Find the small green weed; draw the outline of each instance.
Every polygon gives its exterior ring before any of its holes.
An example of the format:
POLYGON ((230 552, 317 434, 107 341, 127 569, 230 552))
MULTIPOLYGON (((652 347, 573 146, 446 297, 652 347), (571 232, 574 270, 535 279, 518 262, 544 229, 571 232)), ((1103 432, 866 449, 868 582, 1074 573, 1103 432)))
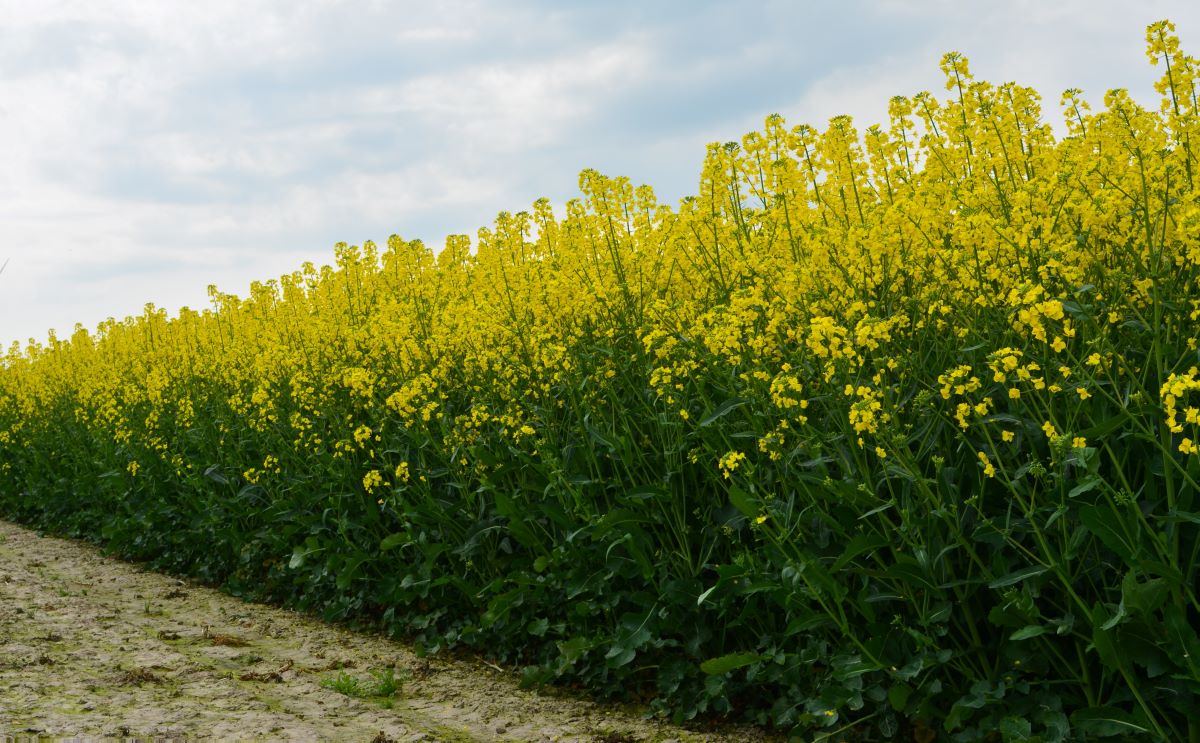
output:
POLYGON ((381 700, 389 707, 391 699, 401 690, 401 680, 396 677, 395 670, 389 667, 381 671, 372 671, 370 680, 364 680, 343 671, 336 675, 322 679, 321 687, 352 697, 365 699, 370 698, 381 700))
POLYGON ((363 689, 361 681, 348 673, 343 671, 336 676, 323 678, 321 682, 321 687, 332 690, 345 695, 355 697, 361 697, 366 696, 363 689))
POLYGON ((396 678, 394 668, 389 667, 381 671, 372 672, 374 683, 371 689, 372 696, 385 697, 392 697, 398 693, 401 687, 401 680, 396 678))

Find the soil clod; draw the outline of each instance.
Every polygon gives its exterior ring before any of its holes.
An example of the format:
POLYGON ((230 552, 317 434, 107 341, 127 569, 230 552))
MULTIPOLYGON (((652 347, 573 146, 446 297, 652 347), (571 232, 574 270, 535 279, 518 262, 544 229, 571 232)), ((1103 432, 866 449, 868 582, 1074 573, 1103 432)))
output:
POLYGON ((147 683, 162 683, 162 679, 151 671, 147 669, 134 669, 122 673, 117 679, 117 683, 121 685, 139 685, 147 683))

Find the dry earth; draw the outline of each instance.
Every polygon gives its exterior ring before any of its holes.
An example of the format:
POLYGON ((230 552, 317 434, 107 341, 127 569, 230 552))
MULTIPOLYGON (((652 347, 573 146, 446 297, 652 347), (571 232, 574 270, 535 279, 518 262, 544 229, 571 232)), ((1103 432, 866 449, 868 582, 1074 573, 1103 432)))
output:
POLYGON ((603 706, 583 700, 519 689, 513 675, 483 663, 419 657, 406 647, 378 636, 355 633, 285 610, 251 603, 106 557, 91 545, 49 537, 0 521, 0 738, 242 739, 372 741, 586 741, 613 743, 632 741, 745 741, 765 739, 752 729, 717 734, 689 732, 640 717, 635 711, 603 706), (403 685, 393 696, 350 697, 328 687, 341 676, 371 684, 390 670, 403 685))

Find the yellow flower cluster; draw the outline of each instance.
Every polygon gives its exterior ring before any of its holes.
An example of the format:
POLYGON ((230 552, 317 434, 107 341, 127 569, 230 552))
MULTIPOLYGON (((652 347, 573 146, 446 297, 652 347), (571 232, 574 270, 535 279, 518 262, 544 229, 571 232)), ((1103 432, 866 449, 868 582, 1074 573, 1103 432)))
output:
MULTIPOLYGON (((587 464, 590 475, 612 471, 605 457, 664 441, 632 422, 620 436, 612 400, 639 400, 681 439, 713 423, 704 416, 735 396, 768 421, 751 436, 763 456, 778 462, 837 428, 879 457, 904 455, 903 430, 932 407, 956 432, 1016 444, 1016 419, 1032 434, 1044 420, 1047 437, 1078 432, 1093 406, 1126 403, 1121 382, 1160 374, 1162 411, 1173 434, 1196 425, 1196 369, 1182 374, 1181 348, 1194 354, 1200 251, 1200 162, 1195 60, 1180 53, 1169 23, 1152 28, 1151 59, 1169 61, 1160 111, 1147 110, 1118 89, 1105 96, 1105 110, 1093 114, 1077 90, 1062 96, 1068 136, 1058 140, 1042 118, 1042 99, 1032 88, 976 81, 962 55, 946 55, 947 100, 925 93, 891 99, 887 122, 859 131, 848 116, 834 117, 824 130, 769 116, 762 130, 707 149, 697 193, 674 207, 658 203, 652 189, 588 170, 580 174, 580 196, 557 210, 541 199, 528 211, 502 213, 474 239, 452 236, 440 252, 394 235, 385 247, 336 245, 334 262, 255 284, 244 299, 209 288, 213 307, 172 317, 151 305, 139 316, 9 348, 0 365, 0 467, 13 475, 26 455, 48 446, 65 420, 46 412, 65 405, 80 444, 128 473, 190 481, 215 464, 267 489, 314 468, 350 478, 369 493, 423 482, 431 472, 486 477, 503 457, 530 457, 551 470, 563 465, 550 449, 572 414, 598 451, 587 464), (1159 338, 1152 368, 1124 349, 1148 330, 1159 338), (913 406, 908 392, 928 391, 931 405, 913 406)), ((716 437, 688 456, 718 481, 748 472, 745 452, 716 437)), ((1194 434, 1173 444, 1183 454, 1196 453, 1194 434)), ((993 475, 995 453, 979 452, 984 471, 993 475)))
POLYGON ((1162 387, 1160 392, 1166 416, 1166 422, 1172 434, 1181 434, 1190 429, 1190 436, 1183 436, 1178 445, 1178 450, 1187 455, 1200 453, 1200 448, 1196 443, 1200 438, 1200 399, 1200 368, 1193 366, 1184 374, 1171 374, 1162 387))

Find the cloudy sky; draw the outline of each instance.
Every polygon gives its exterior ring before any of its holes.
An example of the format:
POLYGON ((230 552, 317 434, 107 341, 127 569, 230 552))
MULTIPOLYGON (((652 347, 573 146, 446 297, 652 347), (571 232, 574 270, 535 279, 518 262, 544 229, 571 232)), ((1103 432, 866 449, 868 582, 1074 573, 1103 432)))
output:
POLYGON ((610 2, 413 2, 305 0, 0 0, 0 265, 0 344, 139 313, 147 301, 169 309, 205 306, 207 284, 244 294, 250 281, 289 272, 305 261, 330 262, 334 242, 384 241, 392 233, 440 247, 448 234, 472 234, 501 210, 520 210, 542 195, 559 204, 577 194, 577 174, 585 166, 654 186, 661 200, 673 202, 694 191, 705 143, 736 139, 776 111, 793 123, 823 124, 833 115, 849 112, 862 127, 882 119, 890 95, 940 89, 939 57, 952 49, 967 54, 977 78, 1030 84, 1042 91, 1053 116, 1062 89, 1080 86, 1097 105, 1108 88, 1124 87, 1149 104, 1158 72, 1144 60, 1144 26, 1162 17, 1174 19, 1186 50, 1200 55, 1200 3, 1153 0, 1010 1, 922 0, 610 2))

